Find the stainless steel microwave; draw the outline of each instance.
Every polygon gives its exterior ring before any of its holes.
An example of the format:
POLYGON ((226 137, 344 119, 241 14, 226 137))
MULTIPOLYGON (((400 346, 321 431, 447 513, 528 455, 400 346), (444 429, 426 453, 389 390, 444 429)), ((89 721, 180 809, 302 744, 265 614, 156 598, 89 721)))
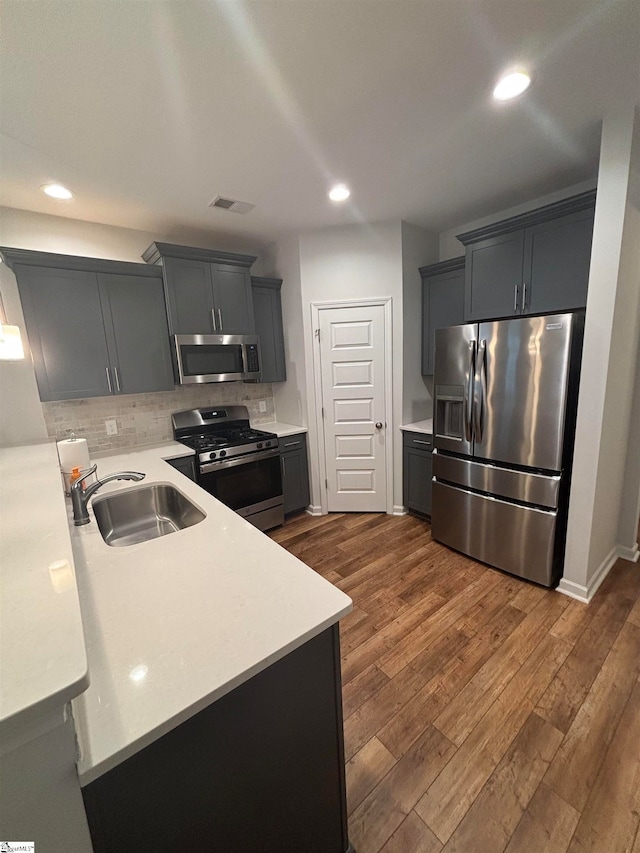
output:
POLYGON ((177 381, 181 384, 192 384, 248 380, 259 380, 261 376, 261 366, 259 337, 254 335, 174 335, 173 339, 177 373, 177 381))

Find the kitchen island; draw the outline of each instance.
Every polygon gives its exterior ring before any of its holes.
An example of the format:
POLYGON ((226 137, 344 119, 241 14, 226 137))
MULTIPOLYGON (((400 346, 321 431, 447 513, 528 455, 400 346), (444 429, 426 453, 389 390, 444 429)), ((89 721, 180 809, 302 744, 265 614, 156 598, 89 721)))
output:
POLYGON ((129 825, 143 849, 151 829, 176 845, 210 845, 212 849, 227 849, 235 828, 244 834, 238 850, 313 849, 343 852, 347 849, 337 622, 352 609, 350 599, 164 461, 190 453, 183 445, 171 443, 98 459, 98 476, 131 469, 146 474, 142 484, 107 483, 95 497, 159 482, 172 484, 207 516, 199 524, 159 538, 126 547, 109 547, 103 540, 90 508, 91 524, 70 531, 85 634, 91 686, 72 702, 80 753, 78 769, 95 850, 122 849, 110 831, 117 825, 121 834, 129 825), (318 833, 325 824, 333 824, 335 840, 329 848, 318 833), (317 808, 305 822, 303 808, 317 808), (262 804, 271 802, 270 820, 262 804), (298 835, 304 825, 312 837, 298 835), (322 755, 320 774, 313 771, 322 755), (194 826, 201 835, 187 836, 194 826))

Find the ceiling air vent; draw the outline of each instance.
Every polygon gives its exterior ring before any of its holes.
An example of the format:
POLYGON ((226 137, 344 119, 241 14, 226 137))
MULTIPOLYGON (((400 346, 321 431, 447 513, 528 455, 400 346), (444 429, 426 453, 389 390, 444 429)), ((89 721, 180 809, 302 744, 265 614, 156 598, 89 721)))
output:
POLYGON ((217 208, 233 212, 243 214, 250 212, 255 206, 254 204, 217 196, 209 205, 211 207, 217 208))

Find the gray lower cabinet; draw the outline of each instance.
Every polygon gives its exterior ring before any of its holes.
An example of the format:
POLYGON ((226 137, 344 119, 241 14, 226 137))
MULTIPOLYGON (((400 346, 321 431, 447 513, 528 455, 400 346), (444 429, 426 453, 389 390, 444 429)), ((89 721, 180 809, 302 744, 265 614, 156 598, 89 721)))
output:
POLYGON ((262 374, 262 382, 280 382, 286 380, 285 352, 281 297, 282 279, 259 277, 251 277, 252 288, 255 330, 260 339, 260 343, 262 374))
POLYGON ((586 306, 593 226, 595 195, 593 191, 457 236, 466 247, 466 272, 464 322, 575 310, 586 306))
POLYGON ((415 513, 431 517, 432 495, 432 461, 433 439, 431 435, 421 433, 403 432, 403 501, 407 509, 415 513))
POLYGON ((306 434, 303 433, 279 438, 279 447, 281 455, 281 465, 283 485, 284 509, 285 515, 306 508, 310 502, 309 472, 308 464, 306 434))
POLYGON ((149 264, 162 264, 170 330, 171 334, 254 334, 254 319, 250 267, 256 257, 163 243, 152 243, 143 255, 143 259, 149 264))
POLYGON ((195 461, 195 456, 191 455, 192 456, 181 457, 164 461, 166 462, 185 476, 194 481, 196 480, 195 461))
POLYGON ((114 853, 122 851, 211 851, 215 853, 287 853, 294 850, 309 853, 354 853, 348 842, 338 625, 332 626, 81 789, 95 853, 114 853))
POLYGON ((434 369, 435 339, 435 329, 464 323, 465 268, 465 256, 451 260, 420 268, 422 283, 422 309, 423 313, 422 332, 422 375, 433 375, 434 369))
POLYGON ((41 400, 48 401, 174 389, 174 382, 162 280, 161 276, 144 265, 10 249, 0 249, 1 254, 16 275, 41 400))

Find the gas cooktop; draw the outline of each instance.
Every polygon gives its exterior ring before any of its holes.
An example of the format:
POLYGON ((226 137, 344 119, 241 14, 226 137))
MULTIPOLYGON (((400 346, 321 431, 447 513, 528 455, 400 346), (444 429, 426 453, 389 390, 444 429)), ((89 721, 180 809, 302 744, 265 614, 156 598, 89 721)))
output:
POLYGON ((214 408, 202 408, 172 414, 174 438, 197 452, 199 463, 206 463, 246 454, 276 449, 278 445, 277 435, 251 428, 247 408, 243 406, 223 406, 214 408))

